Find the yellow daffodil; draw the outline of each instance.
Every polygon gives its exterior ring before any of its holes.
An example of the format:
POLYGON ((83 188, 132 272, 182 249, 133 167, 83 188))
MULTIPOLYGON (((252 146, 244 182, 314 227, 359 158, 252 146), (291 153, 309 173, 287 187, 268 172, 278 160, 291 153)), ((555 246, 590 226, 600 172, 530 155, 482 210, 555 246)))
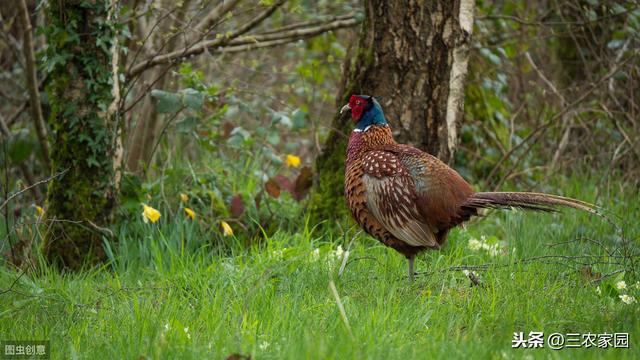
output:
POLYGON ((35 208, 38 214, 38 216, 43 216, 45 211, 44 210, 41 206, 35 205, 35 208))
POLYGON ((189 199, 188 195, 184 194, 185 193, 180 193, 180 198, 183 203, 187 203, 189 199))
POLYGON ((161 217, 161 213, 157 210, 143 203, 142 205, 143 207, 143 212, 142 214, 144 222, 147 223, 150 221, 153 223, 157 222, 160 218, 161 217))
POLYGON ((188 217, 189 217, 193 220, 195 219, 196 215, 194 211, 192 209, 188 208, 184 208, 184 211, 188 217))
POLYGON ((231 227, 227 222, 223 221, 220 222, 220 223, 223 234, 223 236, 233 236, 233 231, 231 227))
POLYGON ((285 162, 286 166, 291 167, 299 167, 301 163, 301 159, 297 156, 289 154, 289 155, 286 156, 285 162))

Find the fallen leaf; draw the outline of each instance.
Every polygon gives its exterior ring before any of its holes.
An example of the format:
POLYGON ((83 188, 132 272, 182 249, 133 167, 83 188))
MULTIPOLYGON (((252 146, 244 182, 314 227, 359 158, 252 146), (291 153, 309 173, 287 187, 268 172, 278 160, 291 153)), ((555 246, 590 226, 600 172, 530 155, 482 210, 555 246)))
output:
POLYGON ((223 129, 221 136, 222 139, 225 140, 229 138, 234 128, 236 128, 236 125, 230 122, 224 122, 222 125, 222 131, 223 129))
POLYGON ((231 213, 233 217, 238 218, 244 213, 245 209, 244 203, 242 198, 240 194, 237 194, 232 198, 230 207, 231 213))
POLYGON ((602 274, 597 272, 593 272, 593 270, 591 266, 585 265, 587 266, 583 266, 580 270, 581 275, 585 278, 589 280, 597 280, 601 278, 602 274))
POLYGON ((307 195, 313 183, 313 177, 311 169, 309 166, 306 166, 301 169, 300 173, 296 179, 293 194, 295 199, 299 201, 307 195))
POLYGON ((294 190, 294 185, 292 181, 290 179, 283 175, 277 175, 272 178, 272 179, 277 182, 281 189, 288 191, 293 194, 294 190))
POLYGON ((277 199, 280 195, 281 189, 278 183, 272 178, 265 183, 265 189, 267 193, 271 196, 277 199))

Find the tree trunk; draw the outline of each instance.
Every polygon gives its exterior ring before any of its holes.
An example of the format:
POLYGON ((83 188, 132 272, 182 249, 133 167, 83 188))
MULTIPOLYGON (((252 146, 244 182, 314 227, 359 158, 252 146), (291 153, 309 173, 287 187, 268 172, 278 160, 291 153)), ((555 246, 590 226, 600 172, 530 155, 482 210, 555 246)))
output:
MULTIPOLYGON (((464 79, 466 74, 469 43, 473 25, 474 0, 445 0, 429 1, 409 0, 399 1, 365 0, 365 20, 362 26, 354 61, 345 65, 344 74, 345 83, 337 99, 336 110, 346 103, 351 94, 356 93, 383 97, 380 101, 397 141, 418 147, 438 157, 446 162, 452 163, 457 137, 457 122, 462 112, 464 79)), ((352 126, 348 117, 342 117, 336 113, 323 152, 315 162, 319 180, 309 208, 316 218, 329 218, 340 208, 345 209, 342 198, 344 161, 347 138, 336 131, 349 132, 352 126)))
POLYGON ((115 0, 67 0, 48 2, 46 13, 48 21, 46 32, 48 47, 45 56, 45 68, 50 68, 48 90, 52 111, 49 120, 53 133, 52 164, 54 173, 67 170, 65 174, 52 181, 48 187, 46 216, 50 225, 45 236, 45 253, 49 261, 60 266, 76 269, 86 264, 92 264, 105 259, 103 244, 104 227, 110 222, 116 203, 122 158, 121 125, 117 110, 119 98, 117 37, 113 30, 115 25, 113 18, 117 12, 115 0))

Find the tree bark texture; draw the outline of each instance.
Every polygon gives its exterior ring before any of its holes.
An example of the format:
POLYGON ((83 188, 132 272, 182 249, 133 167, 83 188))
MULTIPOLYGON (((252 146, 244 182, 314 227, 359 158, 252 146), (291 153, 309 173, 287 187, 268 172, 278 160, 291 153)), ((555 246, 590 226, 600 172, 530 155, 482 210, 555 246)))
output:
POLYGON ((50 69, 47 89, 52 109, 49 121, 53 133, 52 164, 54 173, 69 169, 64 175, 51 181, 48 188, 46 214, 48 224, 44 247, 48 261, 63 267, 77 269, 86 264, 92 264, 105 259, 103 244, 104 227, 109 224, 116 204, 120 168, 122 159, 121 128, 117 108, 119 97, 117 44, 113 18, 117 12, 114 0, 67 0, 49 2, 46 11, 48 23, 45 31, 49 45, 45 55, 45 67, 50 69))
MULTIPOLYGON (((365 5, 365 19, 362 26, 354 59, 345 65, 343 78, 345 82, 337 98, 336 109, 340 109, 352 94, 363 94, 383 97, 380 101, 397 141, 418 147, 438 157, 446 162, 452 163, 457 137, 457 123, 463 108, 463 87, 467 69, 468 52, 473 23, 474 0, 443 0, 431 1, 409 0, 398 1, 366 0, 365 5)), ((335 209, 344 207, 342 199, 344 162, 347 135, 353 126, 349 117, 340 115, 336 112, 323 152, 316 161, 316 170, 319 176, 316 190, 310 204, 312 214, 325 218, 335 213, 335 209)))

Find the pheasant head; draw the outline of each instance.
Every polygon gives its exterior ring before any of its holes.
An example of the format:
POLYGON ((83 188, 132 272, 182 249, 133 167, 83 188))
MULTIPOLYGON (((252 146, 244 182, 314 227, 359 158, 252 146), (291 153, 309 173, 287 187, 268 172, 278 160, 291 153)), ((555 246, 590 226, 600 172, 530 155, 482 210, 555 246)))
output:
POLYGON ((349 138, 347 153, 347 163, 351 163, 355 159, 360 157, 364 152, 376 149, 382 146, 395 143, 389 126, 379 103, 374 97, 366 95, 352 95, 349 100, 349 103, 343 106, 340 112, 351 111, 351 117, 356 124, 356 126, 349 138))
POLYGON ((373 125, 387 125, 387 121, 380 105, 374 97, 366 95, 352 95, 349 100, 348 104, 343 107, 340 112, 343 113, 349 109, 351 112, 351 116, 356 125, 356 131, 364 131, 369 127, 373 125))

